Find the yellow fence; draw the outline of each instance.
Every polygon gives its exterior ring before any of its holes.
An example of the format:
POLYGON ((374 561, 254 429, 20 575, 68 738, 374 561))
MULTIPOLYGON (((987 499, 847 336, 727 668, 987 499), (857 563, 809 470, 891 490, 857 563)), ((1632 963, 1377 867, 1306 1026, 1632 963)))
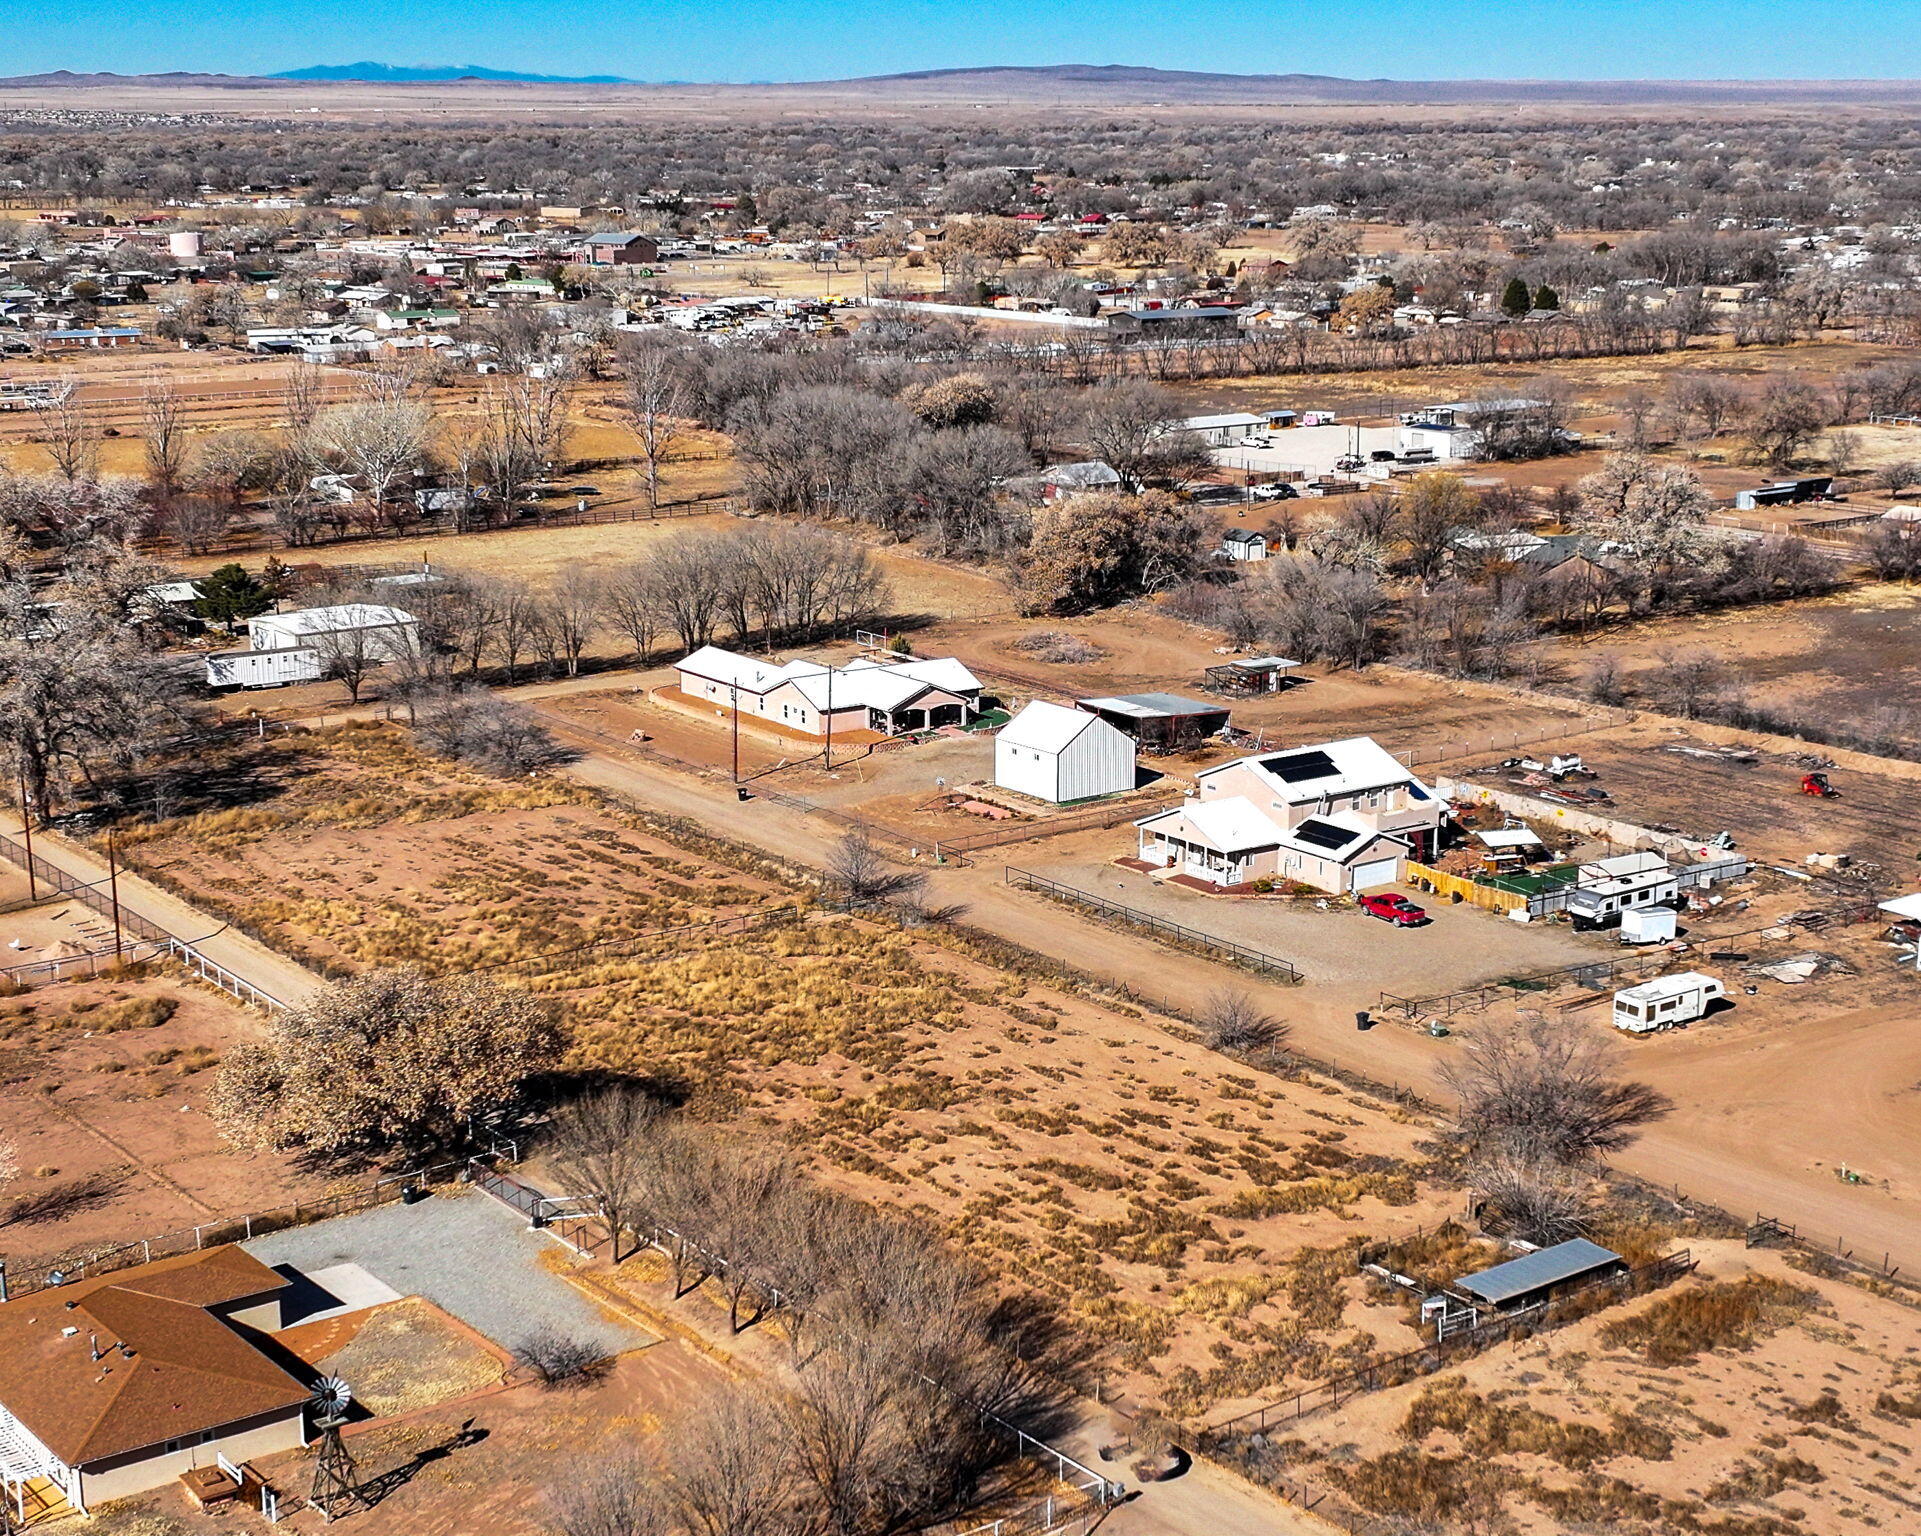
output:
POLYGON ((1458 895, 1460 900, 1493 911, 1504 912, 1527 907, 1527 898, 1523 895, 1480 884, 1472 880, 1410 860, 1405 863, 1405 879, 1410 883, 1418 883, 1442 896, 1451 897, 1458 895))

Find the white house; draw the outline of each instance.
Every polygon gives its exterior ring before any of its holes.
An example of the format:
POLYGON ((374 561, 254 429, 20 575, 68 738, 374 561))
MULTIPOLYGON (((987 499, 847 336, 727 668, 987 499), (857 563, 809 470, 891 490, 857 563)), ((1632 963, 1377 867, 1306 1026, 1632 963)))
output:
POLYGON ((1357 892, 1393 883, 1402 877, 1406 858, 1429 856, 1447 813, 1444 801, 1369 737, 1359 737, 1276 753, 1250 756, 1203 771, 1197 777, 1197 797, 1136 822, 1140 861, 1224 887, 1264 877, 1335 893, 1357 892))
POLYGON ((1238 412, 1189 417, 1181 423, 1184 429, 1197 435, 1210 447, 1224 447, 1242 442, 1252 436, 1265 436, 1270 424, 1265 414, 1238 412))
POLYGON ((1027 705, 997 734, 995 746, 995 785, 1051 803, 1066 803, 1132 790, 1136 779, 1135 744, 1126 734, 1089 712, 1037 699, 1027 705))
POLYGON ((979 713, 981 684, 965 666, 953 658, 859 659, 840 669, 805 660, 780 664, 706 645, 676 663, 680 693, 689 700, 714 704, 718 715, 735 709, 808 735, 824 736, 831 730, 868 729, 890 735, 967 723, 979 713))
POLYGON ((377 644, 390 655, 410 645, 418 629, 418 619, 403 610, 385 605, 351 603, 260 615, 248 620, 250 650, 264 651, 320 644, 348 634, 366 633, 377 637, 377 644))

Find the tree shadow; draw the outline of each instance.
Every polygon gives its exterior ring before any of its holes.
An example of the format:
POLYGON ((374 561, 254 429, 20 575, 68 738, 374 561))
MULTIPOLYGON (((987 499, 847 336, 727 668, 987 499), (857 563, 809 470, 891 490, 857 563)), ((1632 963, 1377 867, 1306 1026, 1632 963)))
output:
POLYGON ((66 1180, 42 1190, 22 1194, 0 1208, 0 1228, 57 1222, 75 1214, 96 1208, 110 1201, 129 1181, 128 1169, 120 1168, 97 1171, 66 1180))
POLYGON ((359 1484, 354 1490, 355 1498, 363 1508, 372 1509, 407 1485, 426 1467, 443 1460, 460 1450, 479 1444, 489 1437, 490 1432, 469 1419, 447 1440, 419 1451, 407 1461, 359 1484))

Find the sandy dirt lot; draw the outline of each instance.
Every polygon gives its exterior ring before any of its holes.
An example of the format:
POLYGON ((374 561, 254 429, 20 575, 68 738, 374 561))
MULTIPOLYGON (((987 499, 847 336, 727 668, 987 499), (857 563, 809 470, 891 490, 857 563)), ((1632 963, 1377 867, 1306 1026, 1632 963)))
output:
MULTIPOLYGON (((1705 839, 1724 829, 1732 830, 1739 848, 1757 860, 1802 863, 1812 853, 1836 853, 1879 865, 1890 884, 1913 885, 1915 855, 1921 850, 1921 818, 1915 809, 1921 766, 1655 717, 1647 717, 1632 724, 1598 729, 1578 738, 1578 750, 1614 803, 1604 813, 1634 824, 1705 839), (1818 799, 1799 792, 1808 756, 1836 761, 1827 771, 1840 798, 1818 799), (1675 746, 1708 749, 1725 742, 1757 747, 1759 760, 1748 764, 1672 750, 1675 746)), ((1450 768, 1473 779, 1470 764, 1450 768)))
POLYGON ((63 982, 0 999, 0 1092, 6 1136, 16 1144, 22 1177, 0 1197, 0 1246, 19 1272, 91 1249, 178 1230, 215 1217, 265 1209, 324 1189, 326 1181, 300 1171, 288 1157, 235 1153, 219 1138, 202 1105, 217 1062, 231 1046, 257 1037, 263 1021, 209 989, 189 984, 163 967, 150 967, 124 978, 63 982))

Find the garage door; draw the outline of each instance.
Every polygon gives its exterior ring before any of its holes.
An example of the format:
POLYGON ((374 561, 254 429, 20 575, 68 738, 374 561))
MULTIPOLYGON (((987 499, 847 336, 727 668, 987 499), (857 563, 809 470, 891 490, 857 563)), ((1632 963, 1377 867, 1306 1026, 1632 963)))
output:
POLYGON ((1350 889, 1358 892, 1393 883, 1397 877, 1399 862, 1397 856, 1388 858, 1363 862, 1354 866, 1351 872, 1350 889))

